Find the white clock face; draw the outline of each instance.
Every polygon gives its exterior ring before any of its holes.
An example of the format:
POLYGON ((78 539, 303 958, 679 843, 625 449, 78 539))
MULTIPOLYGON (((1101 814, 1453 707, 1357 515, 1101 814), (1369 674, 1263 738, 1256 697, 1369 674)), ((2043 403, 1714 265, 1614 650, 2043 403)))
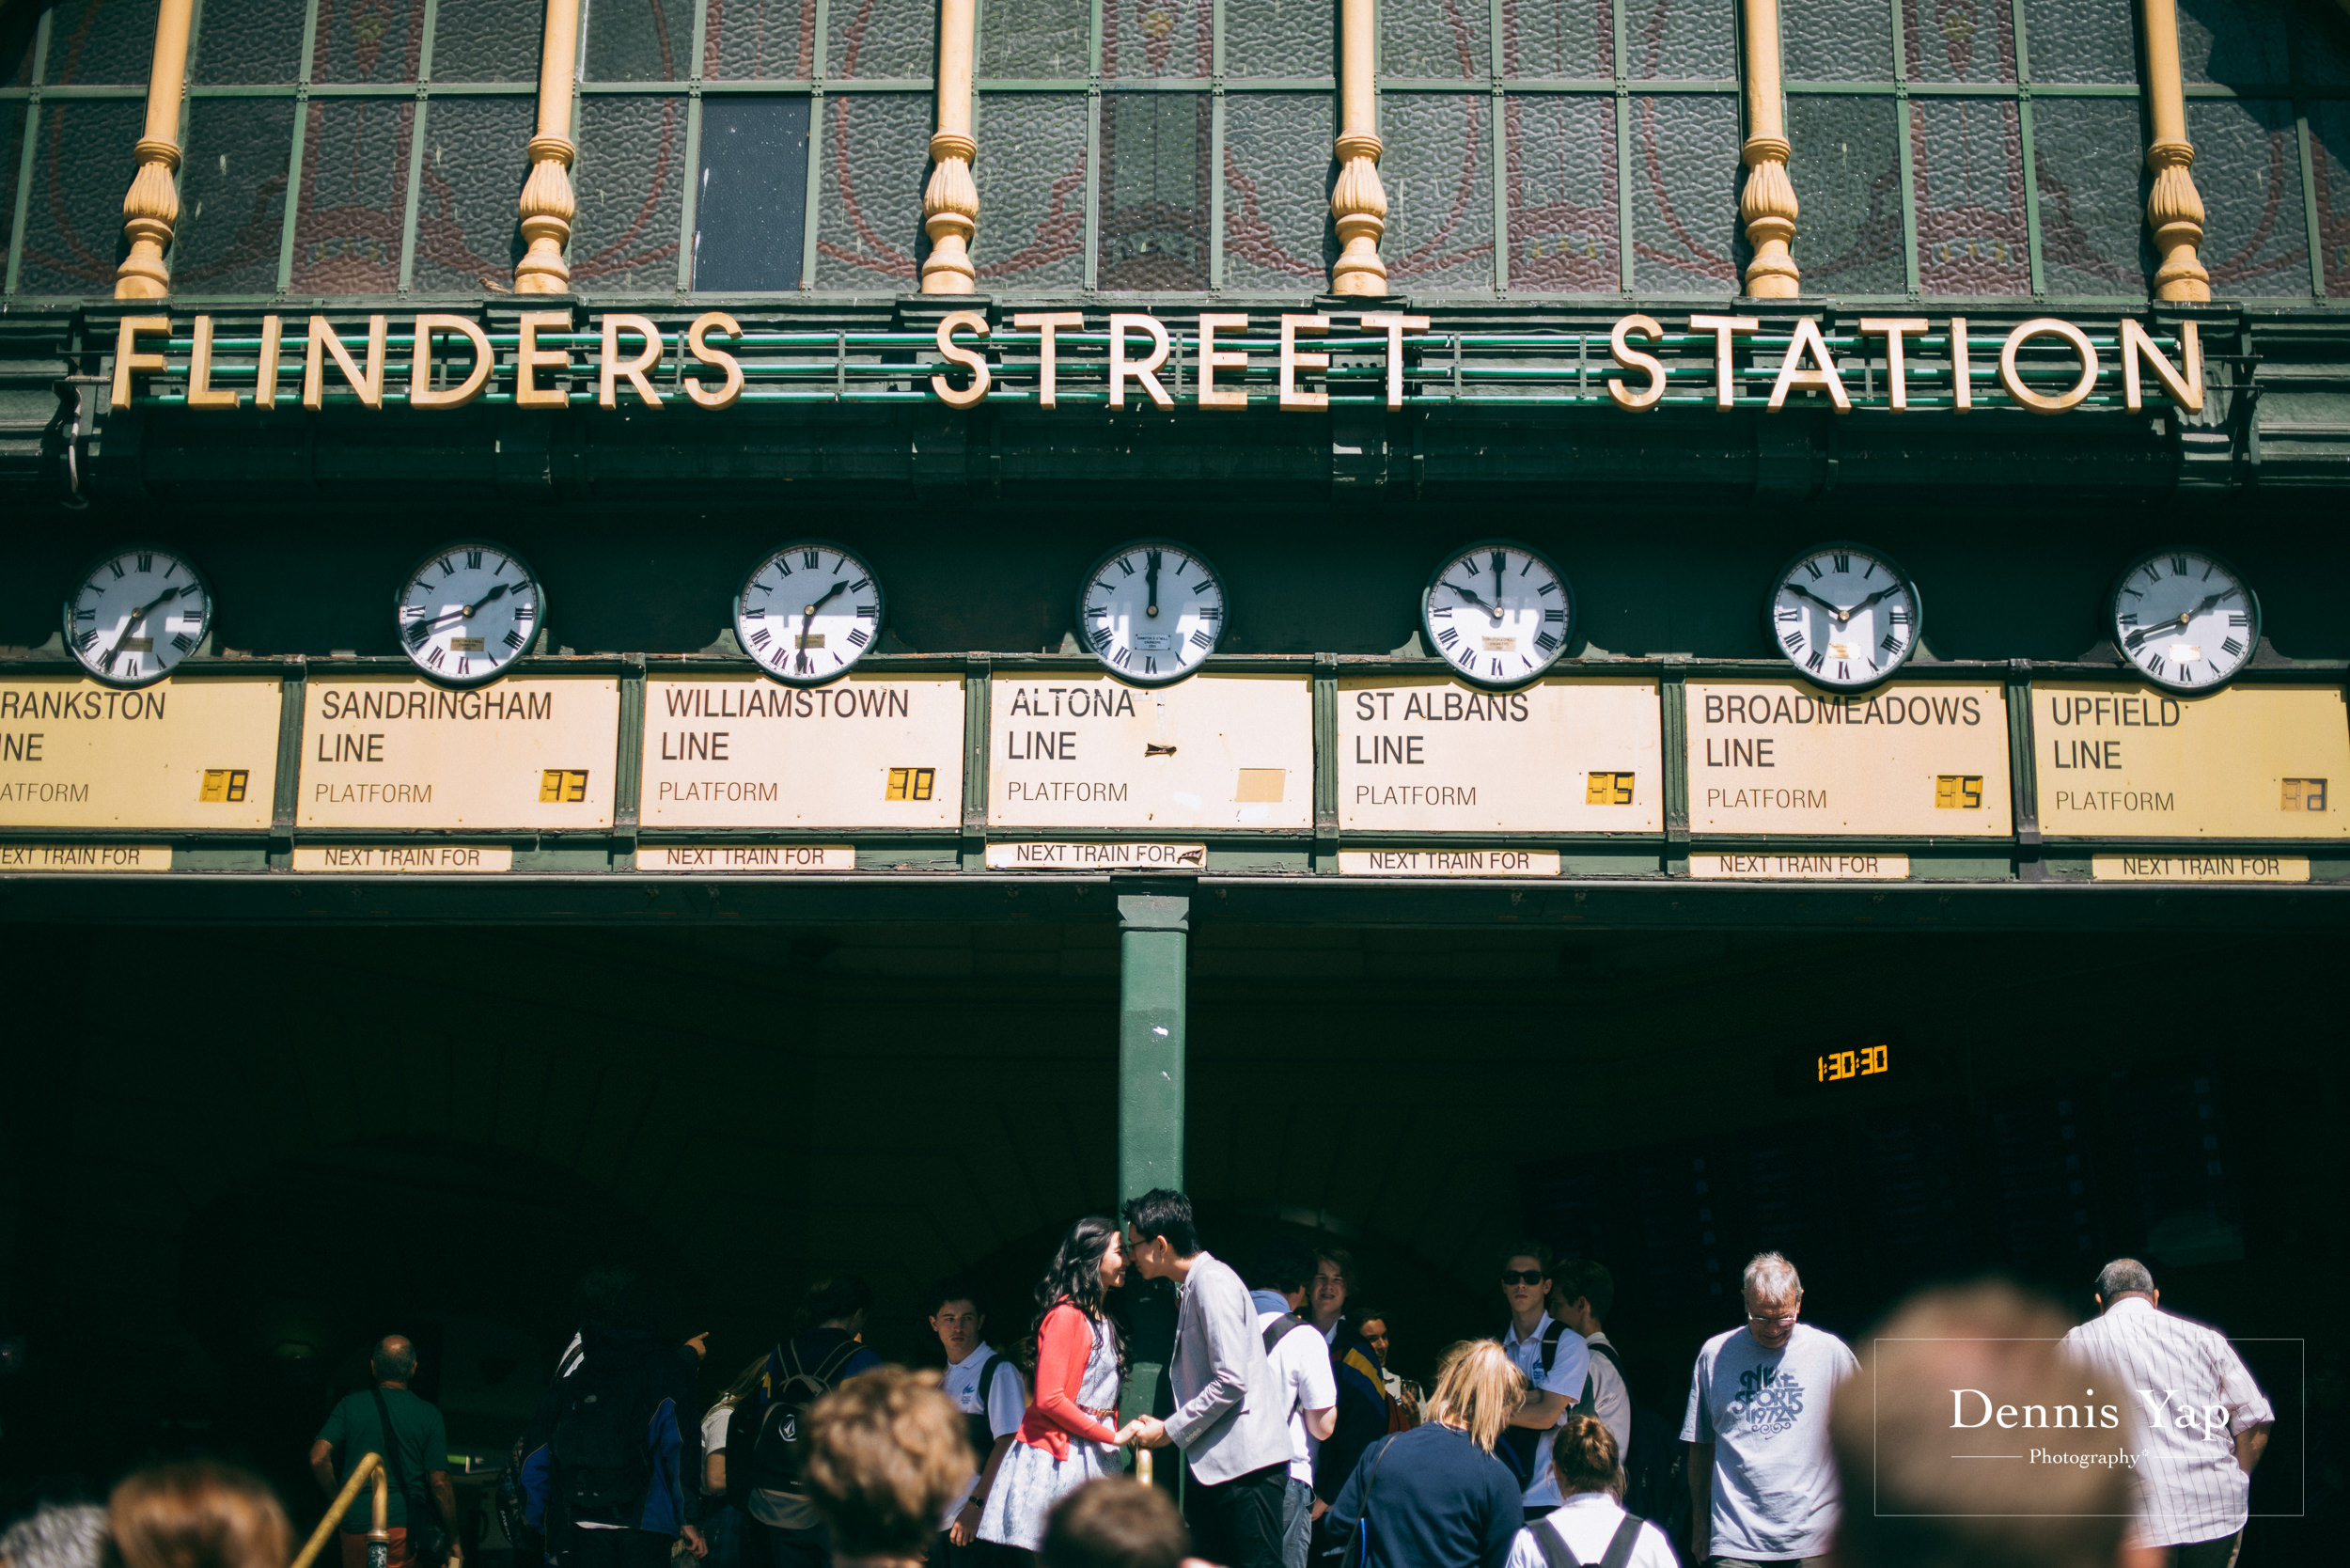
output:
POLYGON ((1213 652, 1226 627, 1229 604, 1220 578, 1203 557, 1183 546, 1165 541, 1138 541, 1109 553, 1091 571, 1078 597, 1078 635, 1105 667, 1126 680, 1145 684, 1166 683, 1190 674, 1213 652))
POLYGON ((1574 602, 1570 585, 1550 560, 1524 546, 1495 540, 1473 545, 1446 562, 1434 575, 1423 594, 1423 628, 1434 651, 1470 682, 1491 686, 1518 685, 1536 678, 1562 654, 1574 631, 1574 602))
POLYGON ((746 578, 736 601, 735 626, 739 645, 771 676, 791 685, 812 685, 832 680, 854 666, 877 642, 883 617, 883 595, 873 572, 861 558, 829 542, 808 540, 787 544, 760 562, 746 578))
POLYGON ((2178 692, 2207 690, 2222 683, 2239 670, 2256 650, 2261 633, 2258 598, 2232 569, 2209 554, 2186 549, 2171 549, 2149 553, 2126 569, 2111 596, 2112 635, 2123 657, 2156 685, 2178 692))
POLYGON ((202 642, 210 628, 213 604, 208 587, 190 563, 169 551, 135 545, 102 557, 88 569, 64 603, 64 639, 83 666, 102 682, 128 686, 146 684, 167 675, 202 642))
POLYGON ((397 609, 399 636, 405 654, 428 675, 453 684, 478 684, 495 679, 532 647, 544 619, 545 600, 538 581, 519 557, 498 547, 476 541, 455 544, 427 558, 411 574, 400 592, 397 609))
POLYGON ((1858 690, 1887 678, 1910 658, 1921 634, 1921 603, 1913 582, 1886 557, 1847 543, 1825 544, 1797 556, 1775 579, 1769 608, 1773 635, 1780 650, 1808 679, 1824 687, 1858 690))

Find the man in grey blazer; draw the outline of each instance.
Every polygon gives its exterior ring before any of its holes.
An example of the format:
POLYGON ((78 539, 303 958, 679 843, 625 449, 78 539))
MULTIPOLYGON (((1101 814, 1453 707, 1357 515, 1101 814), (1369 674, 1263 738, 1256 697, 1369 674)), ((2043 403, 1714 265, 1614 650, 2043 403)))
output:
POLYGON ((1172 1279, 1179 1288, 1179 1314, 1169 1375, 1177 1409, 1164 1420, 1147 1417, 1136 1422, 1135 1441, 1142 1447, 1179 1446, 1190 1468, 1189 1513, 1199 1554, 1230 1568, 1282 1568, 1281 1515, 1291 1452, 1287 1402, 1266 1357, 1250 1294, 1235 1271, 1198 1246, 1190 1200, 1182 1193, 1160 1187, 1125 1204, 1127 1260, 1147 1278, 1172 1279))

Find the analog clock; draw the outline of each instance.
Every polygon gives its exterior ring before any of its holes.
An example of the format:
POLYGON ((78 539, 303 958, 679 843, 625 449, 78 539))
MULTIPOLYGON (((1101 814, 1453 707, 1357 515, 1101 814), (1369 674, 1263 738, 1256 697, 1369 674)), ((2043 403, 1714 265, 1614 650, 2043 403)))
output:
POLYGON ((1774 580, 1767 606, 1771 634, 1781 651, 1814 683, 1833 689, 1857 691, 1888 678, 1913 655, 1922 632, 1921 600, 1914 582, 1883 552, 1837 541, 1801 552, 1784 566, 1774 580))
POLYGON ((1229 603, 1220 576, 1196 551, 1169 541, 1142 539, 1120 546, 1102 557, 1088 574, 1077 600, 1078 635, 1105 667, 1120 678, 1142 684, 1168 683, 1193 672, 1217 646, 1228 621, 1229 603))
POLYGON ((2244 666, 2259 644, 2262 616, 2257 597, 2233 568, 2207 551, 2175 548, 2153 551, 2132 562, 2119 579, 2108 600, 2110 632, 2123 657, 2155 685, 2173 692, 2206 691, 2225 682, 2244 666))
POLYGON ((213 599, 201 574, 182 557, 154 546, 135 545, 107 553, 92 563, 68 595, 63 607, 63 636, 80 664, 99 680, 119 686, 141 686, 165 677, 200 644, 210 630, 213 599))
POLYGON ((885 602, 873 570, 855 555, 830 541, 804 539, 784 545, 760 561, 745 578, 735 603, 735 630, 740 646, 773 678, 792 685, 812 685, 831 681, 857 663, 878 639, 885 602))
POLYGON ((508 549, 478 541, 455 543, 427 557, 408 575, 396 599, 396 615, 400 646, 418 668, 438 681, 460 685, 482 684, 498 677, 530 648, 543 624, 546 605, 544 591, 525 563, 508 549))
POLYGON ((1468 547, 1440 564, 1422 593, 1422 624, 1432 647, 1465 679, 1486 686, 1515 686, 1534 680, 1562 654, 1574 632, 1575 605, 1572 588, 1555 565, 1538 552, 1509 541, 1489 540, 1468 547))

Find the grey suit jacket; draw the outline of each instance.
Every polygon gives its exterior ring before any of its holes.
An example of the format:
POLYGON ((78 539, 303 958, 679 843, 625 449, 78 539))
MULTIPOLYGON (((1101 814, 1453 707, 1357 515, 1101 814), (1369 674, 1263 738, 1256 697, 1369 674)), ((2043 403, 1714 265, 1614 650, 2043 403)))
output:
POLYGON ((1171 1439, 1183 1450, 1193 1475, 1204 1484, 1216 1484, 1292 1459, 1287 1401, 1266 1358, 1250 1294, 1232 1269, 1203 1249, 1194 1260, 1180 1294, 1179 1313, 1169 1374, 1178 1408, 1165 1421, 1171 1439))

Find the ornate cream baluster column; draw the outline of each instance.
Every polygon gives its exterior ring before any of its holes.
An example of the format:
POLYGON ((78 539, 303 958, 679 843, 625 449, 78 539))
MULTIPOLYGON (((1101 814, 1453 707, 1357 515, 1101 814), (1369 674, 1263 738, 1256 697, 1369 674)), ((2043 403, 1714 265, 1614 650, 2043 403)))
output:
POLYGON ((974 290, 976 274, 968 250, 976 230, 979 200, 971 167, 976 152, 971 113, 975 20, 975 0, 940 0, 935 130, 929 149, 934 165, 923 199, 924 226, 933 247, 921 267, 921 292, 932 294, 967 294, 974 290))
POLYGON ((2211 297, 2208 274, 2198 255, 2206 212, 2190 173, 2195 151, 2186 131, 2175 0, 2142 0, 2147 77, 2144 84, 2153 133, 2145 162, 2155 176, 2147 202, 2147 218, 2161 261, 2154 282, 2155 300, 2207 302, 2211 297))
POLYGON ((1382 296, 1387 292, 1386 271, 1376 248, 1385 231, 1388 204, 1376 168, 1383 146, 1376 133, 1374 0, 1341 0, 1340 98, 1341 126, 1334 147, 1341 168, 1330 200, 1336 230, 1343 249, 1332 268, 1332 292, 1344 296, 1382 296))
POLYGON ((577 150, 570 136, 578 39, 579 0, 546 0, 536 133, 526 146, 532 166, 519 202, 520 229, 529 247, 515 268, 514 290, 517 294, 562 294, 572 291, 565 250, 577 207, 569 170, 577 150))
POLYGON ((163 299, 170 293, 166 255, 180 212, 175 176, 182 158, 178 141, 194 0, 160 0, 144 133, 134 149, 139 165, 123 202, 125 232, 131 243, 129 253, 118 266, 115 295, 118 299, 163 299))
POLYGON ((1800 292, 1799 271, 1789 251, 1800 208, 1785 168, 1792 150, 1784 129, 1778 0, 1744 0, 1744 27, 1749 132, 1741 155, 1749 171, 1740 203, 1740 214, 1755 254, 1746 270, 1746 295, 1755 298, 1795 298, 1800 292))

